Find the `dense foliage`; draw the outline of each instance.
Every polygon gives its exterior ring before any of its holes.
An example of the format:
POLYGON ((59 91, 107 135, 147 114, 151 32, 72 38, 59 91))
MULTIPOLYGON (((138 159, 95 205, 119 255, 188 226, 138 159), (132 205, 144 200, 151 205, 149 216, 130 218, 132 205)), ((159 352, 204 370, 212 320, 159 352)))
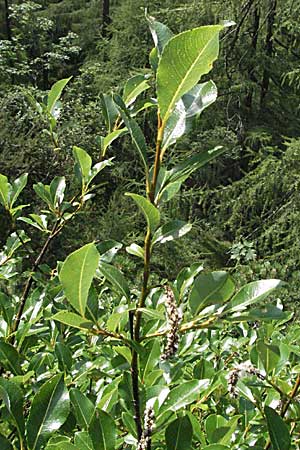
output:
POLYGON ((299 27, 297 22, 300 6, 297 1, 258 0, 217 2, 187 1, 146 2, 139 0, 88 2, 65 0, 59 3, 5 2, 0 31, 1 90, 0 135, 0 220, 2 249, 0 255, 0 447, 5 449, 37 450, 190 449, 220 450, 229 449, 299 449, 299 327, 295 321, 297 315, 299 259, 298 244, 298 101, 299 27), (207 77, 213 65, 216 84, 207 77), (149 6, 151 15, 145 14, 144 7, 149 6))

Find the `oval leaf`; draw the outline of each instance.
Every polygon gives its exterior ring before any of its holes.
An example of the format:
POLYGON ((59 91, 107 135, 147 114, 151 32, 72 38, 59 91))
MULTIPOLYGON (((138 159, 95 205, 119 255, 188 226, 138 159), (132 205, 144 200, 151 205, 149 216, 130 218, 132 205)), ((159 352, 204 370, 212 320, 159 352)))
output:
POLYGON ((190 450, 192 442, 193 430, 190 420, 187 416, 179 417, 168 426, 165 433, 166 444, 168 450, 190 450))
POLYGON ((223 28, 222 24, 197 28, 182 33, 170 39, 164 49, 158 66, 157 79, 157 94, 161 117, 164 124, 165 124, 179 99, 194 87, 200 78, 211 70, 213 62, 217 59, 219 51, 219 33, 223 28))
POLYGON ((240 311, 244 309, 251 304, 262 301, 275 289, 279 287, 283 283, 277 279, 269 279, 267 280, 261 280, 249 283, 242 288, 232 299, 228 304, 225 310, 229 310, 233 312, 240 311))
POLYGON ((267 406, 264 408, 265 416, 266 414, 267 425, 273 450, 289 450, 291 443, 291 439, 287 425, 285 423, 275 410, 267 406))
POLYGON ((87 300, 90 287, 98 265, 100 256, 94 244, 92 243, 84 246, 69 255, 63 264, 59 276, 61 282, 66 296, 68 300, 73 307, 77 311, 84 317, 87 300))
POLYGON ((36 394, 34 398, 31 406, 26 428, 27 434, 27 442, 30 450, 38 450, 44 447, 45 444, 52 434, 60 428, 66 420, 69 414, 70 408, 69 393, 64 383, 62 374, 58 374, 45 383, 36 394))
POLYGON ((194 380, 182 383, 182 384, 176 387, 170 392, 165 401, 162 405, 159 412, 160 414, 168 410, 172 411, 176 411, 182 408, 196 400, 199 396, 200 392, 204 391, 208 387, 209 383, 208 378, 203 380, 194 380))
POLYGON ((136 203, 137 204, 144 215, 151 233, 153 233, 157 228, 159 224, 160 220, 160 214, 158 209, 148 200, 142 196, 137 194, 130 193, 126 193, 126 195, 131 197, 136 203))
POLYGON ((103 411, 98 411, 97 413, 93 418, 89 428, 89 433, 91 437, 94 446, 94 450, 115 450, 116 432, 116 428, 115 423, 111 416, 107 413, 103 411))

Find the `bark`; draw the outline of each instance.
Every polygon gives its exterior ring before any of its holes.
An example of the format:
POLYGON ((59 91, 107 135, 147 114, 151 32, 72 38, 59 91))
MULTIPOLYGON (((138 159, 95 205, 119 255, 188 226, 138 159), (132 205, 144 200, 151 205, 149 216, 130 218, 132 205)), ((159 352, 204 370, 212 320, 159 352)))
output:
POLYGON ((9 5, 8 0, 5 0, 5 17, 6 29, 7 39, 10 40, 12 39, 11 26, 9 15, 9 5))
POLYGON ((277 0, 269 0, 268 16, 267 23, 267 32, 265 42, 265 52, 267 61, 263 73, 260 104, 262 109, 264 107, 266 102, 266 98, 269 88, 271 72, 270 69, 271 63, 271 59, 273 54, 274 46, 273 40, 274 32, 274 25, 275 21, 277 4, 277 0))
POLYGON ((111 22, 110 13, 110 0, 103 0, 102 3, 102 36, 105 37, 110 37, 110 34, 108 28, 111 22))
MULTIPOLYGON (((252 43, 251 42, 252 50, 252 60, 248 70, 249 78, 252 83, 253 83, 257 82, 257 78, 255 74, 255 65, 254 63, 256 59, 256 54, 258 38, 260 21, 260 11, 258 6, 256 6, 256 7, 253 14, 253 22, 252 43)), ((247 106, 250 110, 252 108, 253 92, 253 87, 250 87, 250 88, 245 100, 246 108, 247 106)))

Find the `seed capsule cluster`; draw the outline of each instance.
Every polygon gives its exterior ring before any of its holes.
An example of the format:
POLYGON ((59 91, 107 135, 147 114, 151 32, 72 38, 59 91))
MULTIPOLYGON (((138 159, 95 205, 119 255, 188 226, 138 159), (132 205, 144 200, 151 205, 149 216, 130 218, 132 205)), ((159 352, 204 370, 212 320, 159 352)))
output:
POLYGON ((153 431, 154 423, 154 411, 152 407, 148 407, 145 409, 144 424, 144 430, 141 438, 138 443, 137 450, 147 450, 150 443, 151 437, 153 431))
POLYGON ((236 386, 240 378, 242 378, 245 376, 249 375, 253 375, 260 379, 260 380, 264 380, 265 376, 257 369, 248 362, 245 362, 240 364, 229 372, 227 379, 228 381, 228 389, 230 394, 233 398, 237 398, 238 396, 236 389, 236 386))
POLYGON ((167 338, 163 354, 161 356, 161 360, 166 360, 172 357, 176 352, 178 348, 179 340, 179 336, 178 332, 180 323, 182 319, 181 313, 177 307, 175 298, 172 290, 168 285, 166 288, 166 312, 167 320, 169 327, 169 332, 168 330, 167 338))

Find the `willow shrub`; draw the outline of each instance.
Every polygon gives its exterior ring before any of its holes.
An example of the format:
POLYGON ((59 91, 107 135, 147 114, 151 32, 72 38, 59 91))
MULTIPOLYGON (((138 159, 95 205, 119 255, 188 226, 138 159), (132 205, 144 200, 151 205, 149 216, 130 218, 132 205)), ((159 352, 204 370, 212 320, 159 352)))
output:
MULTIPOLYGON (((0 446, 2 450, 16 449, 79 450, 150 449, 187 450, 193 448, 212 450, 235 449, 296 449, 299 414, 299 350, 297 346, 300 330, 296 325, 287 333, 285 325, 291 318, 277 299, 276 305, 266 299, 282 283, 275 279, 255 281, 237 290, 231 276, 223 271, 206 272, 200 263, 185 268, 171 280, 159 280, 151 264, 152 254, 161 246, 183 236, 191 230, 191 224, 176 220, 164 223, 162 213, 164 207, 179 191, 182 184, 192 173, 222 153, 221 147, 195 154, 173 167, 164 162, 169 149, 189 128, 192 120, 217 99, 217 91, 213 81, 197 82, 211 70, 219 50, 219 35, 224 29, 223 25, 200 27, 174 36, 168 27, 147 16, 155 46, 150 55, 151 73, 136 75, 127 81, 121 95, 102 94, 102 108, 108 134, 102 137, 99 159, 95 164, 84 149, 74 146, 73 150, 75 179, 67 184, 65 177, 55 177, 49 185, 39 182, 32 187, 43 204, 43 211, 29 213, 29 206, 18 203, 27 182, 27 173, 10 183, 5 175, 0 175, 0 201, 9 216, 14 229, 1 253, 0 266, 0 357, 2 377, 0 381, 0 446), (111 241, 88 243, 67 256, 64 262, 50 268, 44 261, 51 245, 64 229, 93 197, 101 182, 101 171, 108 171, 115 160, 106 156, 109 146, 125 134, 129 134, 144 172, 145 191, 126 193, 145 220, 144 243, 134 241, 124 249, 132 258, 140 259, 143 270, 142 278, 137 274, 134 285, 127 280, 115 261, 123 243, 111 241), (157 110, 157 136, 155 142, 148 144, 136 118, 150 110, 157 110), (34 256, 30 248, 30 230, 40 236, 42 250, 34 256), (156 85, 157 98, 148 97, 148 89, 156 85), (21 271, 23 258, 30 269, 21 271)), ((56 82, 43 104, 37 104, 38 111, 49 123, 47 131, 56 152, 59 152, 58 124, 61 94, 69 79, 56 82)))

